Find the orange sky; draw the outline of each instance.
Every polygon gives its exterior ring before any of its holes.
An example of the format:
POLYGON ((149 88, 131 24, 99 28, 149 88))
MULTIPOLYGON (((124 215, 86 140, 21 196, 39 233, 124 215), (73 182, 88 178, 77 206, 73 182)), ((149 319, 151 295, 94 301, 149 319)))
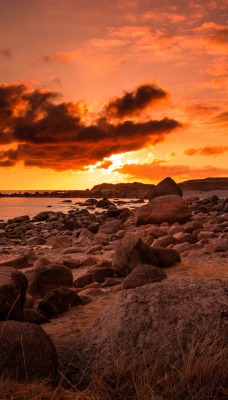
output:
POLYGON ((1 17, 0 52, 0 190, 47 189, 86 189, 102 182, 142 181, 146 183, 155 183, 168 176, 172 176, 177 182, 188 179, 228 175, 228 36, 226 0, 193 1, 151 0, 38 0, 0 0, 1 17))

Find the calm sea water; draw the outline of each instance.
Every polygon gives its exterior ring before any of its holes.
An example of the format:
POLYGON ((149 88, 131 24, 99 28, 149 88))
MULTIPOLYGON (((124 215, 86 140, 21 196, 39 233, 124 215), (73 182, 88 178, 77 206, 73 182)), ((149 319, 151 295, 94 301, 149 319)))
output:
MULTIPOLYGON (((55 212, 60 211, 66 214, 69 210, 83 208, 86 208, 75 203, 77 202, 85 202, 85 198, 48 198, 34 198, 12 197, 0 197, 0 220, 6 221, 12 218, 24 215, 29 215, 31 218, 40 212, 45 211, 53 211, 55 212), (62 201, 68 199, 73 201, 70 203, 65 203, 62 201)), ((127 207, 130 208, 136 206, 130 203, 132 200, 128 199, 124 199, 124 201, 128 202, 127 207)), ((125 204, 119 207, 125 207, 125 204)), ((92 213, 94 211, 88 210, 92 213)))

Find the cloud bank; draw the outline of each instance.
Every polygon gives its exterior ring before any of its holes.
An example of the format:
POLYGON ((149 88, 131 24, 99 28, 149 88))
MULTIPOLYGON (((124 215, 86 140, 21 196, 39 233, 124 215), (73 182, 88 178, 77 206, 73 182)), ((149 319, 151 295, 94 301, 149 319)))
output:
POLYGON ((140 85, 135 92, 126 93, 122 96, 110 101, 92 123, 85 124, 85 109, 80 102, 60 102, 58 93, 46 90, 33 90, 26 84, 16 83, 11 84, 0 85, 0 145, 7 145, 7 149, 0 151, 0 166, 12 166, 21 161, 27 166, 37 166, 43 168, 50 168, 57 171, 82 169, 87 165, 93 164, 115 154, 138 150, 164 141, 166 136, 181 125, 178 121, 168 118, 164 118, 160 120, 135 121, 126 118, 139 110, 141 112, 158 99, 166 97, 166 92, 159 88, 152 85, 140 85), (124 121, 112 122, 109 117, 114 114, 118 118, 125 117, 124 121))

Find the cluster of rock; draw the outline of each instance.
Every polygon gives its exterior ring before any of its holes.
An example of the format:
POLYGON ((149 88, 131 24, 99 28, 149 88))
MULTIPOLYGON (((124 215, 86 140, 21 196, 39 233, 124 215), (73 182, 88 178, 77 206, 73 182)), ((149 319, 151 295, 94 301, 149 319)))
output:
POLYGON ((215 196, 204 199, 192 198, 187 201, 182 198, 182 191, 171 178, 167 178, 150 191, 150 202, 132 211, 127 207, 119 208, 107 199, 100 202, 90 198, 84 205, 103 207, 103 211, 92 213, 87 209, 71 211, 67 214, 50 212, 43 212, 31 219, 27 216, 18 217, 0 225, 0 338, 0 373, 4 376, 11 376, 20 380, 48 377, 53 381, 57 378, 58 360, 56 350, 50 338, 39 325, 49 323, 63 313, 67 313, 73 307, 85 307, 97 296, 114 291, 118 297, 85 332, 65 358, 67 365, 73 360, 74 367, 68 368, 68 379, 74 384, 81 380, 80 372, 89 362, 88 375, 96 365, 101 369, 109 368, 112 353, 116 357, 119 351, 128 358, 142 356, 145 350, 148 365, 158 357, 173 363, 187 345, 196 329, 200 335, 210 325, 209 340, 217 328, 221 338, 226 338, 227 328, 225 321, 227 298, 225 292, 225 281, 209 281, 205 279, 171 282, 167 278, 166 269, 181 262, 181 257, 190 257, 194 254, 212 254, 218 252, 226 257, 228 248, 228 199, 220 199, 215 196), (167 340, 158 345, 161 333, 167 340), (93 352, 98 348, 98 356, 93 352))

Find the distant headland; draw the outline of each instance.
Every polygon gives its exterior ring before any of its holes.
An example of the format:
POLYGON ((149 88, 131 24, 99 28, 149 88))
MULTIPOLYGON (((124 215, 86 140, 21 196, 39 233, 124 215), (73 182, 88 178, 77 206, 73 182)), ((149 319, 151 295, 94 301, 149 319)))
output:
MULTIPOLYGON (((41 191, 43 190, 35 191, 16 191, 12 193, 4 193, 0 192, 0 197, 20 197, 53 198, 57 197, 62 198, 68 197, 75 198, 75 197, 82 198, 94 197, 96 198, 105 197, 138 198, 147 198, 147 193, 156 185, 137 182, 133 182, 131 183, 119 183, 115 184, 111 183, 104 183, 96 185, 93 188, 84 190, 61 190, 41 191)), ((207 191, 220 190, 228 190, 228 177, 217 177, 215 178, 193 179, 184 181, 179 184, 182 190, 186 191, 191 190, 207 191)))

